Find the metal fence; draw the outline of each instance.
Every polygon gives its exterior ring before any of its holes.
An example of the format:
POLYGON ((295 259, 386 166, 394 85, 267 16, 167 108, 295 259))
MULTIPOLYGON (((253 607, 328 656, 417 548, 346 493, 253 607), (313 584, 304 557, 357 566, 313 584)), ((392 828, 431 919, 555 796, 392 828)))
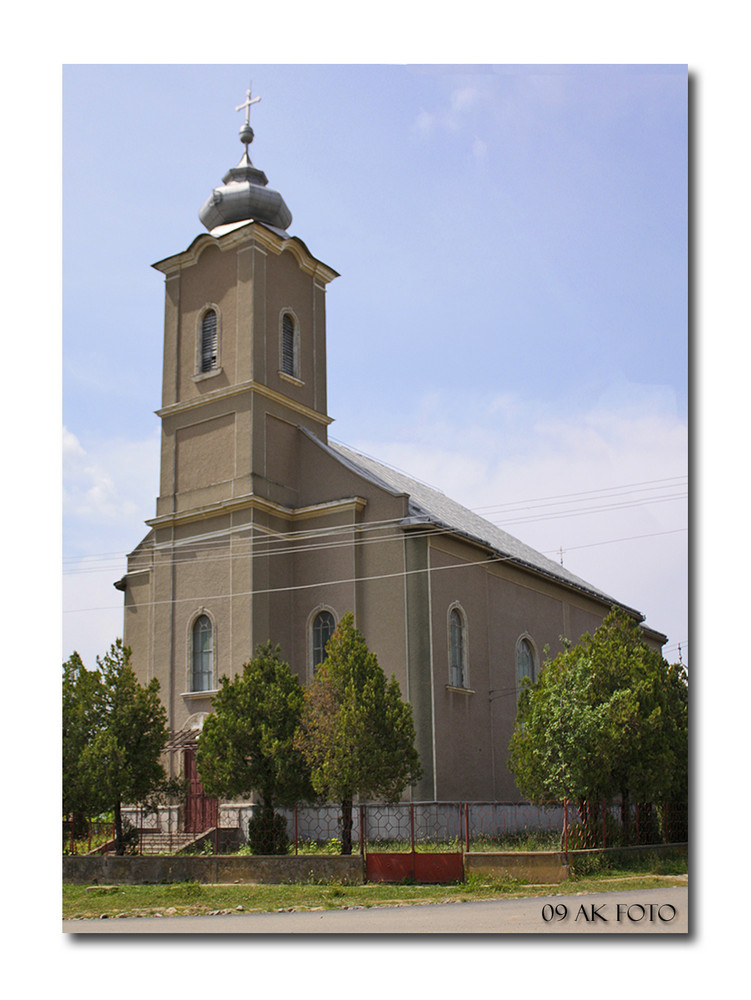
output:
POLYGON ((562 834, 562 849, 566 851, 585 849, 663 845, 669 843, 687 843, 689 838, 688 805, 686 801, 655 803, 608 802, 604 801, 584 801, 566 804, 562 834))
MULTIPOLYGON (((522 803, 474 802, 355 803, 351 811, 351 853, 410 852, 565 851, 688 842, 688 812, 686 803, 567 802, 543 807, 522 803)), ((341 806, 335 804, 315 805, 301 804, 292 808, 275 810, 272 825, 257 804, 219 804, 216 825, 207 831, 185 832, 177 804, 149 812, 140 806, 122 810, 131 833, 128 849, 136 853, 174 853, 185 850, 213 853, 242 853, 341 854, 344 829, 341 806)))
POLYGON ((63 820, 63 854, 84 854, 91 853, 112 842, 114 835, 114 824, 112 820, 98 820, 76 825, 71 821, 63 820))

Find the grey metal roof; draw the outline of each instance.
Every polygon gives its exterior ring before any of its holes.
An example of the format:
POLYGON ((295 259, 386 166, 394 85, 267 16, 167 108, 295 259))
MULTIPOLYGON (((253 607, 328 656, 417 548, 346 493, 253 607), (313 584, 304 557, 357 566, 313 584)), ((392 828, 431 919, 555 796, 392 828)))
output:
POLYGON ((263 172, 254 168, 246 154, 238 166, 230 170, 223 178, 224 184, 215 188, 199 212, 199 218, 208 230, 242 221, 254 219, 267 224, 285 233, 292 221, 292 215, 279 192, 267 187, 267 180, 263 172))
POLYGON ((428 522, 466 537, 487 547, 500 555, 509 557, 513 562, 585 592, 611 605, 616 604, 643 619, 643 615, 580 578, 562 566, 434 488, 399 471, 340 444, 331 442, 329 449, 367 479, 392 492, 409 495, 409 517, 416 519, 413 523, 428 522))
POLYGON ((251 220, 259 221, 285 234, 292 221, 292 215, 279 192, 267 187, 268 180, 264 172, 253 165, 249 155, 249 145, 253 142, 254 132, 250 125, 250 107, 260 101, 261 97, 251 98, 251 91, 247 89, 245 101, 234 110, 246 112, 245 122, 240 130, 239 137, 245 148, 244 154, 236 167, 230 169, 223 177, 223 184, 215 188, 200 210, 199 218, 209 231, 242 221, 251 220))

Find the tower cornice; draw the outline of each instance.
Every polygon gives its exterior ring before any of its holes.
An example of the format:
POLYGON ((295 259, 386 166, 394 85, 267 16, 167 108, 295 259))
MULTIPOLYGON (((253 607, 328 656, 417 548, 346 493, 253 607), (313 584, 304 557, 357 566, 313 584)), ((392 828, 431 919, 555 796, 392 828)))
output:
POLYGON ((207 404, 233 397, 248 392, 255 392, 264 397, 280 404, 308 418, 326 426, 333 422, 333 418, 301 403, 263 384, 253 380, 249 380, 224 388, 208 392, 196 397, 178 402, 156 410, 155 414, 161 418, 172 416, 198 408, 207 404))
MULTIPOLYGON (((359 512, 367 506, 367 500, 359 496, 355 496, 294 508, 283 505, 256 494, 249 494, 217 503, 161 515, 144 522, 153 529, 176 526, 181 524, 213 518, 219 515, 233 513, 240 510, 255 509, 290 522, 322 517, 349 511, 359 512)), ((248 530, 248 526, 244 525, 241 530, 248 530)))
POLYGON ((169 279, 184 269, 195 265, 206 246, 216 246, 223 252, 232 251, 244 246, 255 246, 278 255, 285 251, 290 251, 295 257, 301 269, 314 277, 324 286, 339 276, 338 272, 313 256, 303 241, 296 237, 281 236, 261 223, 252 220, 241 224, 220 235, 202 234, 195 238, 186 250, 157 262, 151 265, 169 279))

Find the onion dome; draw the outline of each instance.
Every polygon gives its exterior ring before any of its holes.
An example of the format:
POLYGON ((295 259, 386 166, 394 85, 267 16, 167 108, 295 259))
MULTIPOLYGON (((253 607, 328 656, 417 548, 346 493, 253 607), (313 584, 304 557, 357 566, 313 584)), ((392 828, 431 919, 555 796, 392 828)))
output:
POLYGON ((227 172, 222 179, 224 184, 215 188, 200 210, 199 219, 208 230, 212 231, 218 227, 241 222, 254 220, 284 232, 292 222, 292 216, 280 193, 268 187, 268 180, 264 172, 253 165, 249 156, 248 148, 255 135, 249 121, 251 105, 260 101, 260 97, 251 98, 251 91, 247 90, 245 102, 238 106, 236 110, 246 109, 246 119, 238 135, 245 147, 245 151, 238 165, 227 172))

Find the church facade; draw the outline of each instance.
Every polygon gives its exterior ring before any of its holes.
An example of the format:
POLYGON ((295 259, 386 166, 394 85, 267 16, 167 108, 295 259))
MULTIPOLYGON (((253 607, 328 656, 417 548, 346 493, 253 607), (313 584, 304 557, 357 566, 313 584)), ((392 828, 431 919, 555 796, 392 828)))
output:
MULTIPOLYGON (((177 747, 199 731, 221 677, 237 674, 260 642, 273 641, 304 684, 309 680, 339 619, 349 610, 388 677, 394 674, 413 709, 424 778, 409 794, 415 800, 519 801, 520 795, 506 764, 521 677, 538 672, 545 647, 555 654, 563 636, 573 641, 597 627, 617 601, 431 487, 329 440, 326 383, 326 293, 337 273, 288 232, 292 215, 247 154, 252 135, 247 95, 242 159, 214 190, 199 214, 206 229, 187 249, 154 265, 165 277, 165 300, 160 487, 148 534, 129 556, 127 574, 115 585, 124 593, 124 638, 141 681, 157 677, 177 747)), ((646 639, 659 648, 666 636, 645 628, 646 639)))

